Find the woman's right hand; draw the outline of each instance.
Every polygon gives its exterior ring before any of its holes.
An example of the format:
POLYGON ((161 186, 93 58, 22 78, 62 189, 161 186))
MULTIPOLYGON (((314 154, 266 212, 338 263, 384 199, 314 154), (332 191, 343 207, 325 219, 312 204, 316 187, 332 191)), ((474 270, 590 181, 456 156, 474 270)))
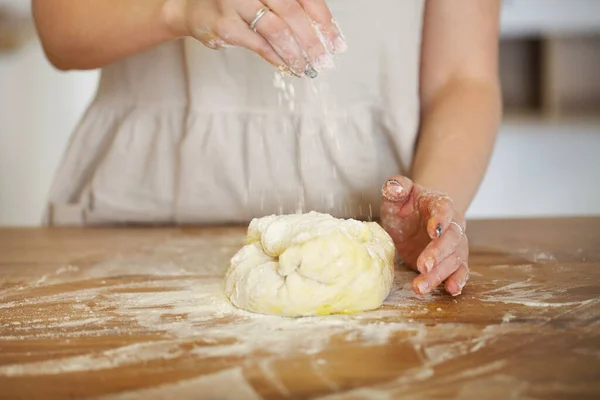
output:
POLYGON ((282 71, 290 72, 298 76, 316 77, 318 71, 334 66, 331 55, 344 51, 346 47, 344 39, 334 20, 325 0, 169 0, 166 8, 170 26, 181 35, 194 37, 209 48, 218 49, 229 46, 245 47, 253 51, 282 71), (268 11, 257 21, 254 32, 250 25, 262 7, 268 7, 268 11))

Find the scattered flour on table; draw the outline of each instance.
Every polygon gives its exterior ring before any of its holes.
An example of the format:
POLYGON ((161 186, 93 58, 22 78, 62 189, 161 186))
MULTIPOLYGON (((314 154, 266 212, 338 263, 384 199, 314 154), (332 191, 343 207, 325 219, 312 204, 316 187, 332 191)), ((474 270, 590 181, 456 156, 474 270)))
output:
MULTIPOLYGON (((531 274, 527 279, 510 283, 485 291, 481 296, 482 302, 495 303, 500 303, 520 305, 532 308, 551 308, 575 306, 579 306, 595 300, 596 299, 590 299, 582 301, 561 301, 561 295, 564 290, 553 290, 551 284, 540 282, 536 282, 531 274)), ((510 321, 515 315, 511 315, 506 322, 510 321)), ((503 320, 508 317, 505 315, 503 320)))
MULTIPOLYGON (((234 355, 241 356, 250 354, 258 349, 268 349, 276 354, 298 350, 310 353, 318 352, 326 346, 333 335, 345 335, 347 340, 359 340, 368 345, 385 343, 392 334, 400 330, 419 331, 419 327, 400 322, 384 322, 386 317, 397 315, 397 309, 384 309, 353 315, 338 315, 322 317, 289 318, 250 313, 233 307, 223 294, 222 278, 174 277, 170 279, 153 280, 96 287, 0 303, 0 311, 6 312, 24 307, 38 310, 39 314, 22 324, 0 323, 0 328, 9 328, 13 335, 6 335, 7 329, 3 330, 0 339, 7 340, 45 338, 65 338, 119 333, 119 322, 135 321, 123 329, 135 333, 153 332, 172 339, 198 339, 215 345, 195 348, 195 353, 211 356, 234 355), (61 318, 46 316, 44 311, 56 304, 69 305, 61 318)), ((402 298, 409 299, 414 295, 399 290, 392 294, 386 303, 402 298)))
POLYGON ((427 304, 432 301, 432 296, 420 297, 402 285, 414 275, 409 271, 399 271, 396 275, 395 287, 381 309, 352 315, 336 315, 324 317, 289 318, 250 313, 233 307, 223 294, 223 276, 229 258, 239 246, 239 240, 232 240, 222 246, 203 246, 198 240, 178 241, 174 244, 148 249, 147 253, 100 262, 87 269, 69 269, 78 276, 65 276, 63 280, 55 280, 56 274, 50 274, 56 286, 35 284, 1 295, 0 312, 0 340, 54 340, 65 343, 77 338, 123 335, 155 335, 156 340, 124 346, 114 349, 47 360, 0 366, 0 376, 44 375, 80 371, 94 371, 145 362, 154 359, 167 359, 180 357, 184 353, 206 358, 226 356, 241 358, 256 353, 278 356, 289 354, 316 354, 334 343, 354 342, 366 346, 383 345, 398 332, 416 338, 422 338, 425 330, 424 324, 401 322, 412 316, 428 313, 427 304), (207 260, 205 247, 216 248, 219 255, 207 260), (76 279, 77 285, 68 287, 59 283, 76 279), (405 313, 408 318, 397 318, 405 313))
MULTIPOLYGON (((223 278, 229 259, 240 247, 244 237, 223 236, 209 240, 196 238, 172 240, 131 255, 124 254, 86 267, 66 266, 49 275, 42 285, 33 280, 30 285, 0 293, 0 340, 53 340, 57 342, 57 354, 61 357, 48 360, 0 365, 0 376, 29 376, 105 370, 157 360, 166 360, 192 356, 201 359, 226 356, 242 362, 257 353, 266 360, 293 354, 317 355, 324 350, 350 342, 364 346, 380 346, 398 338, 410 344, 423 360, 423 366, 409 379, 418 381, 437 364, 481 350, 496 338, 509 331, 516 313, 500 315, 497 328, 481 331, 481 327, 448 322, 432 324, 431 307, 437 295, 419 296, 413 293, 410 281, 415 277, 412 271, 397 270, 393 289, 381 309, 352 315, 337 315, 322 317, 289 318, 248 313, 233 307, 223 294, 223 278), (81 354, 69 354, 62 344, 87 337, 136 336, 151 337, 140 343, 131 343, 112 349, 81 354), (66 281, 78 282, 74 290, 67 290, 66 281)), ((534 303, 557 308, 552 301, 555 293, 541 290, 535 282, 528 279, 485 290, 479 295, 484 302, 512 303, 530 306, 534 303)), ((325 360, 315 355, 313 369, 318 370, 325 360)), ((37 355, 34 349, 26 355, 37 355)), ((326 381, 331 388, 336 382, 326 381)))

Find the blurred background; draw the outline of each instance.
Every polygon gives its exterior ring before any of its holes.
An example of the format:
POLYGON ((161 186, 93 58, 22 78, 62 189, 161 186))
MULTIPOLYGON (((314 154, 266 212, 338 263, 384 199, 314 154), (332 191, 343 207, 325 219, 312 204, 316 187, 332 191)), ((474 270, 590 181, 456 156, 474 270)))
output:
MULTIPOLYGON (((504 0, 502 13, 501 68, 505 114, 492 162, 484 182, 469 212, 469 218, 489 218, 600 215, 600 0, 504 0)), ((0 225, 39 225, 52 177, 75 125, 93 96, 98 78, 98 71, 61 73, 53 69, 45 59, 31 22, 29 0, 0 0, 0 225)))

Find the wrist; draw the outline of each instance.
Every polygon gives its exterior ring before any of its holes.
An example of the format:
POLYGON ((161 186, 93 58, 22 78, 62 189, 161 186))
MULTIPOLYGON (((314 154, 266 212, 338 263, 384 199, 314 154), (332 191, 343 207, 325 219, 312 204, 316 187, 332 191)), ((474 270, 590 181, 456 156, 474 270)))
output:
POLYGON ((176 39, 181 37, 190 36, 186 25, 185 10, 185 0, 164 0, 161 10, 161 18, 162 22, 172 39, 176 39))
POLYGON ((464 215, 468 209, 472 197, 470 193, 467 193, 467 187, 462 183, 460 181, 447 179, 435 179, 434 177, 414 175, 413 179, 415 184, 426 190, 434 191, 449 197, 452 201, 455 210, 464 215))

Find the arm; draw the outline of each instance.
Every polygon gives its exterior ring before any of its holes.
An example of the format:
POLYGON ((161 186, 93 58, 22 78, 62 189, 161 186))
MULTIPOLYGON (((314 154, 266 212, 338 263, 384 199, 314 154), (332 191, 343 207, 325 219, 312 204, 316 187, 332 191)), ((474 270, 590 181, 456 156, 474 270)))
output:
POLYGON ((56 67, 63 70, 74 69, 93 69, 176 38, 177 34, 170 27, 167 0, 104 0, 100 1, 88 0, 32 0, 32 10, 38 32, 48 59, 56 67))
POLYGON ((420 91, 421 98, 422 122, 412 173, 413 180, 420 185, 447 193, 453 200, 455 207, 463 214, 473 199, 485 173, 493 148, 501 114, 501 94, 497 68, 498 58, 499 0, 428 0, 426 5, 423 36, 420 91))
POLYGON ((325 0, 269 1, 270 9, 261 14, 254 31, 248 27, 258 15, 263 2, 242 0, 32 0, 33 12, 38 32, 48 58, 54 66, 60 69, 90 69, 97 68, 179 37, 191 36, 210 48, 217 49, 227 46, 241 46, 255 52, 277 68, 302 76, 316 77, 318 71, 332 66, 331 52, 342 52, 345 48, 343 37, 335 24, 325 0), (322 42, 310 21, 318 24, 324 41, 322 42))
POLYGON ((453 295, 460 294, 468 279, 469 273, 468 259, 469 253, 468 242, 464 229, 464 214, 476 192, 486 170, 493 147, 500 118, 501 104, 500 88, 497 69, 499 0, 427 0, 425 14, 422 49, 420 93, 422 114, 421 129, 412 172, 415 184, 406 177, 394 176, 383 185, 381 214, 383 225, 392 237, 402 260, 421 274, 412 281, 416 293, 427 294, 443 283, 447 292, 453 295))

